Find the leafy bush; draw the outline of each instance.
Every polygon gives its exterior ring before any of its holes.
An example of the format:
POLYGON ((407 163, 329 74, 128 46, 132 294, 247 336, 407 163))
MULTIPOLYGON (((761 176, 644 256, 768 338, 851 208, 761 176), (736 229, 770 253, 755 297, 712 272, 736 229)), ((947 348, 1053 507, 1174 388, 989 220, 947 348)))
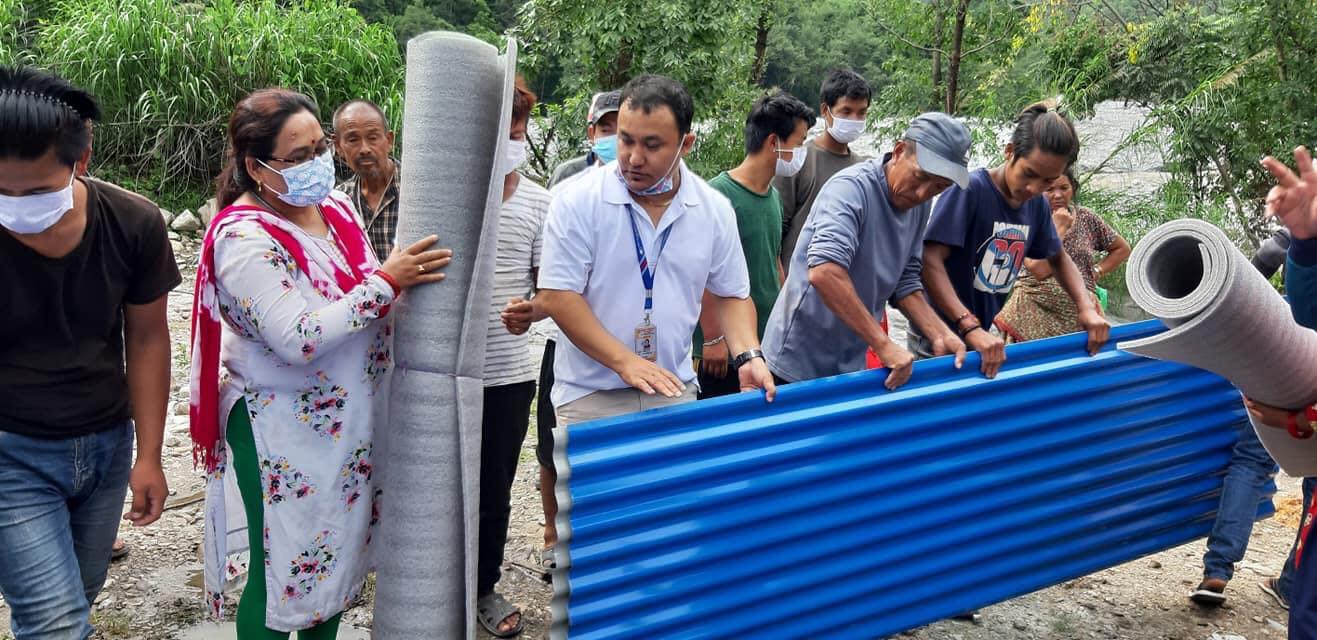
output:
POLYGON ((59 5, 52 20, 41 27, 37 52, 40 63, 97 95, 105 118, 96 135, 96 156, 121 171, 134 170, 138 178, 152 177, 159 182, 147 191, 176 191, 180 184, 202 189, 221 169, 226 122, 236 102, 252 90, 279 85, 307 93, 321 105, 321 119, 327 121, 335 105, 352 98, 369 98, 380 103, 396 124, 401 118, 402 61, 392 33, 384 27, 368 25, 342 0, 300 0, 295 2, 218 0, 208 4, 180 3, 170 0, 66 0, 59 5))

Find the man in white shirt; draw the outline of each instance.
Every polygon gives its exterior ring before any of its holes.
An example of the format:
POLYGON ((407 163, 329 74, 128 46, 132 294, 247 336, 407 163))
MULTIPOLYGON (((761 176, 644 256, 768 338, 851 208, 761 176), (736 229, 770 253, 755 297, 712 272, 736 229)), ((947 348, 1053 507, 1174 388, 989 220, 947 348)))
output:
POLYGON ((731 204, 680 162, 694 145, 692 100, 680 82, 649 74, 631 80, 623 90, 618 125, 618 160, 565 185, 551 204, 546 225, 537 306, 554 319, 569 341, 559 343, 552 396, 559 426, 695 400, 696 374, 690 359, 691 338, 699 315, 703 290, 709 289, 737 367, 742 390, 763 389, 769 402, 776 391, 759 347, 755 311, 749 296, 749 280, 731 204))

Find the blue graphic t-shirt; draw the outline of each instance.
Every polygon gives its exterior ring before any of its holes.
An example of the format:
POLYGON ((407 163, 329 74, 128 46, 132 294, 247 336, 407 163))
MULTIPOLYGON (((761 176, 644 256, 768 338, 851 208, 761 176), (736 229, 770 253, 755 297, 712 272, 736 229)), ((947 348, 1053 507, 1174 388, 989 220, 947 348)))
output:
POLYGON ((986 168, 971 172, 969 188, 950 187, 940 198, 930 220, 925 240, 946 245, 951 249, 944 265, 959 299, 979 320, 985 328, 990 326, 1012 289, 1025 258, 1046 259, 1061 251, 1061 244, 1052 221, 1050 207, 1045 197, 1040 195, 1026 202, 1019 208, 1011 208, 993 183, 986 168))

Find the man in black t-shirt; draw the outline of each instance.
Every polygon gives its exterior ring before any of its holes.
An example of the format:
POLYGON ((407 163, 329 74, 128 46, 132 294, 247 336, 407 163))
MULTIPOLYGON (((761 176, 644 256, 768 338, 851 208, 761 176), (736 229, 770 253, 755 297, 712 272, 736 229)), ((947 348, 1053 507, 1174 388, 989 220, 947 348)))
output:
POLYGON ((162 437, 170 384, 170 345, 166 313, 167 293, 181 282, 159 209, 146 199, 106 183, 84 177, 91 152, 91 122, 100 117, 93 97, 57 77, 27 68, 0 67, 0 593, 12 611, 12 631, 17 638, 87 638, 92 632, 89 621, 90 606, 103 586, 127 488, 132 487, 133 504, 124 518, 141 527, 158 519, 168 492, 161 464, 162 437))

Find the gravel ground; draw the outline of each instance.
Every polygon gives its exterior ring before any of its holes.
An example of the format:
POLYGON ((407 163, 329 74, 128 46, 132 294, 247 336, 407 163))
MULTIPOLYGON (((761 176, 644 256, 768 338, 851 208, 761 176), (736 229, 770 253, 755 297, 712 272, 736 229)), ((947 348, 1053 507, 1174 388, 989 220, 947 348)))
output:
MULTIPOLYGON (((1201 577, 1201 540, 984 609, 980 623, 944 621, 902 635, 918 639, 991 640, 1122 638, 1145 640, 1229 640, 1285 637, 1287 615, 1256 586, 1279 569, 1291 542, 1298 516, 1299 482, 1280 476, 1277 498, 1278 517, 1257 524, 1247 553, 1228 591, 1229 600, 1220 610, 1201 610, 1185 597, 1201 577)), ((192 282, 196 259, 195 242, 184 239, 175 246, 185 273, 183 286, 170 295, 169 313, 174 344, 174 388, 164 456, 172 494, 163 519, 143 530, 125 526, 121 534, 132 550, 127 558, 114 564, 92 616, 99 640, 225 637, 222 633, 199 634, 194 631, 204 614, 200 598, 201 479, 192 467, 186 417, 186 357, 192 282)), ((547 637, 551 588, 525 567, 536 566, 542 538, 542 519, 538 492, 533 417, 513 491, 513 512, 506 557, 511 564, 499 586, 509 599, 525 607, 526 639, 547 637)), ((344 637, 371 624, 370 590, 364 603, 346 613, 344 637)), ((0 639, 10 639, 8 610, 0 603, 0 639)), ((750 630, 741 637, 755 638, 750 630)))

